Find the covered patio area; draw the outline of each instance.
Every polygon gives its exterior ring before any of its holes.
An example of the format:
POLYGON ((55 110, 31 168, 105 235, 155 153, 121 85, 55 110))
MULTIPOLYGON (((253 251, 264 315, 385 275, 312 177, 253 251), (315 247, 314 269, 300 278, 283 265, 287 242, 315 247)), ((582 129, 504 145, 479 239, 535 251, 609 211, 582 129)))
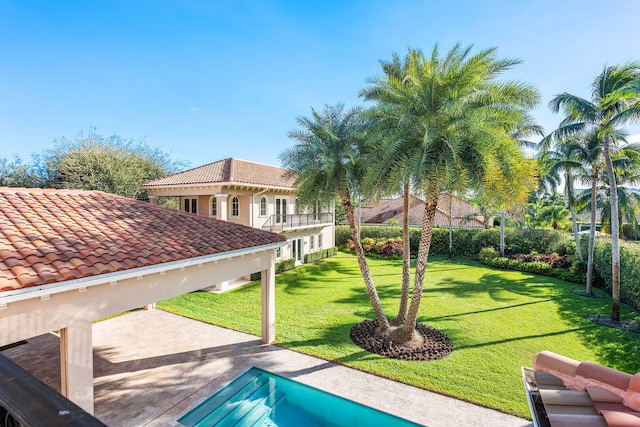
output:
MULTIPOLYGON (((95 416, 109 426, 176 426, 179 417, 252 366, 270 371, 427 426, 530 426, 529 421, 438 394, 419 389, 271 345, 262 344, 258 337, 224 329, 157 310, 149 311, 140 310, 94 324, 93 329, 95 408, 95 416)), ((6 350, 2 353, 54 388, 59 387, 58 338, 52 334, 46 334, 28 340, 27 344, 6 350)))
MULTIPOLYGON (((12 345, 23 340, 47 341, 41 335, 59 330, 59 338, 55 336, 56 358, 43 348, 29 356, 47 366, 45 378, 57 377, 56 390, 90 414, 94 414, 93 322, 141 306, 152 308, 156 301, 210 287, 215 284, 260 271, 262 283, 262 342, 269 343, 275 339, 275 250, 285 245, 285 238, 276 234, 198 216, 96 191, 80 191, 0 188, 0 346, 12 345), (47 362, 57 360, 56 368, 47 362)), ((7 404, 17 404, 9 395, 7 404)), ((11 379, 20 382, 19 375, 11 379)))

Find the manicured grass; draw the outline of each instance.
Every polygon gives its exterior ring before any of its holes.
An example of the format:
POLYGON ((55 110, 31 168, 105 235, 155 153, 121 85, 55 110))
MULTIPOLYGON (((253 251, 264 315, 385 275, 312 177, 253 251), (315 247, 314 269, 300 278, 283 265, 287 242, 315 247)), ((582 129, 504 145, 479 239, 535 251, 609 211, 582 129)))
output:
MULTIPOLYGON (((572 292, 578 285, 532 274, 492 269, 471 261, 430 260, 419 320, 447 333, 455 343, 454 352, 443 360, 424 362, 390 360, 362 350, 350 341, 348 330, 373 312, 354 256, 342 253, 329 259, 276 276, 276 324, 278 345, 417 386, 525 417, 530 417, 520 373, 520 366, 531 366, 532 357, 539 351, 550 350, 578 360, 590 360, 632 373, 640 371, 640 335, 596 325, 585 318, 591 313, 610 314, 610 298, 582 298, 572 292)), ((203 292, 192 293, 161 302, 158 307, 178 314, 260 336, 260 284, 256 282, 220 295, 203 292)), ((401 261, 369 259, 369 263, 387 316, 395 316, 398 304, 401 261)), ((634 315, 623 307, 623 316, 634 315)))

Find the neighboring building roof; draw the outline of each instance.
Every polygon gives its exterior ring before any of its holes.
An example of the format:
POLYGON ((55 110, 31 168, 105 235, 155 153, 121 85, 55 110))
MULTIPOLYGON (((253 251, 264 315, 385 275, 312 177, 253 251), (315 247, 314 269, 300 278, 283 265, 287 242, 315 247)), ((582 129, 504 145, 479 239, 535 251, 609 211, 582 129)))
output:
MULTIPOLYGON (((382 199, 374 203, 362 206, 361 211, 361 223, 366 224, 385 224, 390 219, 396 219, 400 225, 403 223, 403 198, 399 197, 394 199, 382 199)), ((484 217, 481 215, 477 215, 469 202, 453 195, 451 210, 452 227, 468 227, 485 228, 484 217)), ((409 224, 421 226, 424 212, 425 202, 416 196, 411 196, 409 208, 409 224)), ((449 225, 449 195, 441 195, 438 202, 435 218, 435 225, 445 227, 449 225)))
POLYGON ((293 188, 295 179, 285 177, 288 169, 233 158, 229 158, 163 177, 144 183, 141 187, 148 188, 201 184, 232 183, 272 187, 293 188))
POLYGON ((261 230, 170 209, 98 191, 23 189, 0 187, 0 292, 54 283, 136 268, 276 243, 287 239, 283 236, 261 230))

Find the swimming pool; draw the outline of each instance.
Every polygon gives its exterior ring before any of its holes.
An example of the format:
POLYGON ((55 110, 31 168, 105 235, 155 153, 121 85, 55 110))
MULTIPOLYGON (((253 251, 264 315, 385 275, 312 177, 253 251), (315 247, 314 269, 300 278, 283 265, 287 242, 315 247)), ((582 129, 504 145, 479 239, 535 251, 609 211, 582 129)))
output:
POLYGON ((227 426, 313 427, 374 426, 403 427, 415 427, 419 425, 372 408, 354 402, 289 379, 256 368, 252 368, 180 418, 178 422, 188 427, 227 426))

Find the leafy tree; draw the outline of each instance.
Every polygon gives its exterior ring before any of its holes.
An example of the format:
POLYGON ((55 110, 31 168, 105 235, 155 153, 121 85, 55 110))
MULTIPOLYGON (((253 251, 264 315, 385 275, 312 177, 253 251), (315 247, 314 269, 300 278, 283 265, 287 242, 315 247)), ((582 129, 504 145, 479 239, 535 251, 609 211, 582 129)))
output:
POLYGON ((421 298, 439 192, 458 177, 467 180, 467 185, 478 189, 489 197, 517 203, 528 196, 527 180, 533 177, 533 164, 526 160, 514 135, 519 124, 530 122, 527 110, 538 102, 539 96, 535 89, 519 82, 499 82, 494 79, 520 61, 497 58, 495 49, 488 49, 472 55, 471 47, 465 48, 457 45, 441 58, 437 45, 428 57, 419 50, 411 49, 403 61, 396 54, 390 63, 382 62, 384 75, 370 80, 371 86, 360 92, 365 99, 375 101, 386 125, 382 130, 376 122, 376 130, 384 134, 384 152, 377 152, 371 163, 381 162, 388 172, 385 176, 388 181, 406 183, 408 177, 416 193, 424 194, 426 202, 416 264, 412 296, 404 323, 392 332, 393 342, 408 343, 418 339, 415 329, 421 298))
POLYGON ((312 110, 312 118, 301 117, 296 120, 300 128, 289 131, 288 137, 296 141, 296 145, 283 151, 279 157, 283 165, 291 171, 291 176, 296 177, 296 183, 301 204, 312 206, 318 201, 327 201, 334 200, 336 196, 340 197, 349 226, 359 265, 376 317, 380 330, 384 333, 389 330, 389 324, 384 312, 360 242, 352 198, 362 190, 362 178, 366 166, 364 152, 368 123, 364 119, 361 108, 344 109, 342 103, 335 106, 326 106, 320 111, 312 110))
POLYGON ((613 305, 611 318, 613 322, 620 322, 620 261, 618 213, 618 194, 614 167, 610 150, 620 141, 621 129, 624 125, 640 120, 640 63, 627 63, 616 66, 607 66, 595 79, 592 86, 591 101, 568 93, 557 94, 549 104, 553 112, 563 111, 565 118, 554 133, 559 137, 578 135, 592 135, 596 145, 601 147, 610 187, 612 243, 612 291, 613 305))
POLYGON ((55 147, 40 154, 32 154, 33 164, 25 165, 18 158, 12 162, 0 159, 0 167, 5 185, 31 187, 97 190, 147 201, 146 191, 139 188, 143 182, 179 171, 186 166, 186 162, 175 161, 167 154, 158 149, 149 147, 143 140, 126 140, 116 135, 105 137, 99 134, 93 129, 87 134, 81 133, 72 139, 61 138, 54 141, 55 147))

